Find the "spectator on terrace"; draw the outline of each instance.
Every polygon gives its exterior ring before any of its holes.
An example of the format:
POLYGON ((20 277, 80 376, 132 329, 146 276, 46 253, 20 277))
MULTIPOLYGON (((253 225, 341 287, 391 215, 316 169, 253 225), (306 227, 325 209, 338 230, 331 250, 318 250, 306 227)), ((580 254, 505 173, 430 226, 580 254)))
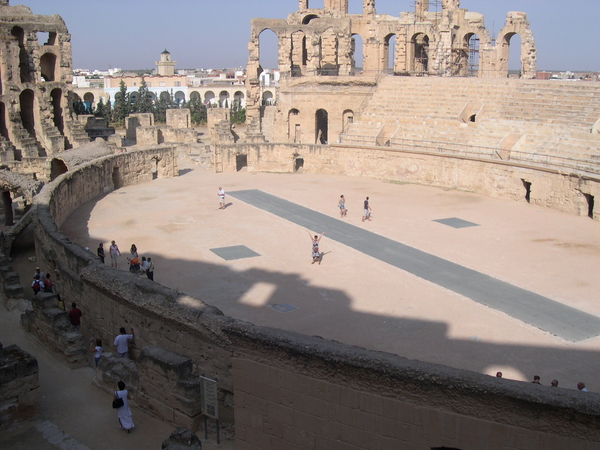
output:
POLYGON ((577 385, 578 390, 582 392, 588 392, 588 390, 586 388, 584 383, 583 382, 579 382, 577 385))

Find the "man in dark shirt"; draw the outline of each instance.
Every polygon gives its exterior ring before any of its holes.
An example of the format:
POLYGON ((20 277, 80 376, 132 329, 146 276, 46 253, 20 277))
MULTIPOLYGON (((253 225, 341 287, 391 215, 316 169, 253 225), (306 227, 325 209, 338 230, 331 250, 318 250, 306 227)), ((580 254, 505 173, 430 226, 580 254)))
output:
POLYGON ((79 329, 80 325, 80 320, 83 315, 83 314, 80 309, 79 309, 75 306, 77 306, 75 302, 72 303, 72 308, 68 313, 68 318, 72 325, 77 329, 79 329))

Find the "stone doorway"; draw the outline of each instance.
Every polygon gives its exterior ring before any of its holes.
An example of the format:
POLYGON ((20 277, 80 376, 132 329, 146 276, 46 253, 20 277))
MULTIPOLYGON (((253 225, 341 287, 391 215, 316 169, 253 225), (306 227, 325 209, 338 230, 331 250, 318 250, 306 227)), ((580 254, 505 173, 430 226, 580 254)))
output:
POLYGON ((315 117, 316 127, 316 136, 315 143, 325 145, 328 143, 328 112, 323 109, 319 109, 316 113, 315 117))

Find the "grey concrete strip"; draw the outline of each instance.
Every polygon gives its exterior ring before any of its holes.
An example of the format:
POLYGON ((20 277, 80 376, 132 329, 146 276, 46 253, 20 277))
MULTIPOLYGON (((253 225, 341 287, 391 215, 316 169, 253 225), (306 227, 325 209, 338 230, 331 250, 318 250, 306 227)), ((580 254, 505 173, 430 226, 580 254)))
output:
POLYGON ((550 299, 502 281, 384 237, 258 190, 241 190, 227 193, 233 197, 318 233, 324 231, 327 237, 414 275, 457 293, 489 307, 503 312, 517 319, 569 341, 576 342, 600 335, 600 318, 586 313, 550 299))

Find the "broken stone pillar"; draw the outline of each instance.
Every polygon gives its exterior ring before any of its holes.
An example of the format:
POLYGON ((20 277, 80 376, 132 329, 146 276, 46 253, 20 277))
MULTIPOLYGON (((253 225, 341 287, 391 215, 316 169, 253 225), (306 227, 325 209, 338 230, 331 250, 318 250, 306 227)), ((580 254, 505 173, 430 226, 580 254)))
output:
POLYGON ((0 342, 0 431, 5 431, 33 419, 39 412, 40 389, 39 384, 39 372, 37 360, 31 355, 14 345, 3 348, 0 342))
POLYGON ((442 9, 445 10, 451 10, 460 8, 460 0, 442 0, 442 9))
POLYGON ((298 10, 304 10, 308 9, 308 0, 299 0, 298 10))
POLYGON ((167 440, 162 443, 162 450, 201 450, 202 444, 198 436, 188 429, 179 426, 170 436, 167 440))
POLYGON ((372 15, 376 14, 375 7, 375 0, 363 0, 363 15, 372 15))
POLYGON ((416 20, 419 21, 424 21, 425 19, 426 14, 429 10, 429 0, 415 0, 415 12, 416 20))

